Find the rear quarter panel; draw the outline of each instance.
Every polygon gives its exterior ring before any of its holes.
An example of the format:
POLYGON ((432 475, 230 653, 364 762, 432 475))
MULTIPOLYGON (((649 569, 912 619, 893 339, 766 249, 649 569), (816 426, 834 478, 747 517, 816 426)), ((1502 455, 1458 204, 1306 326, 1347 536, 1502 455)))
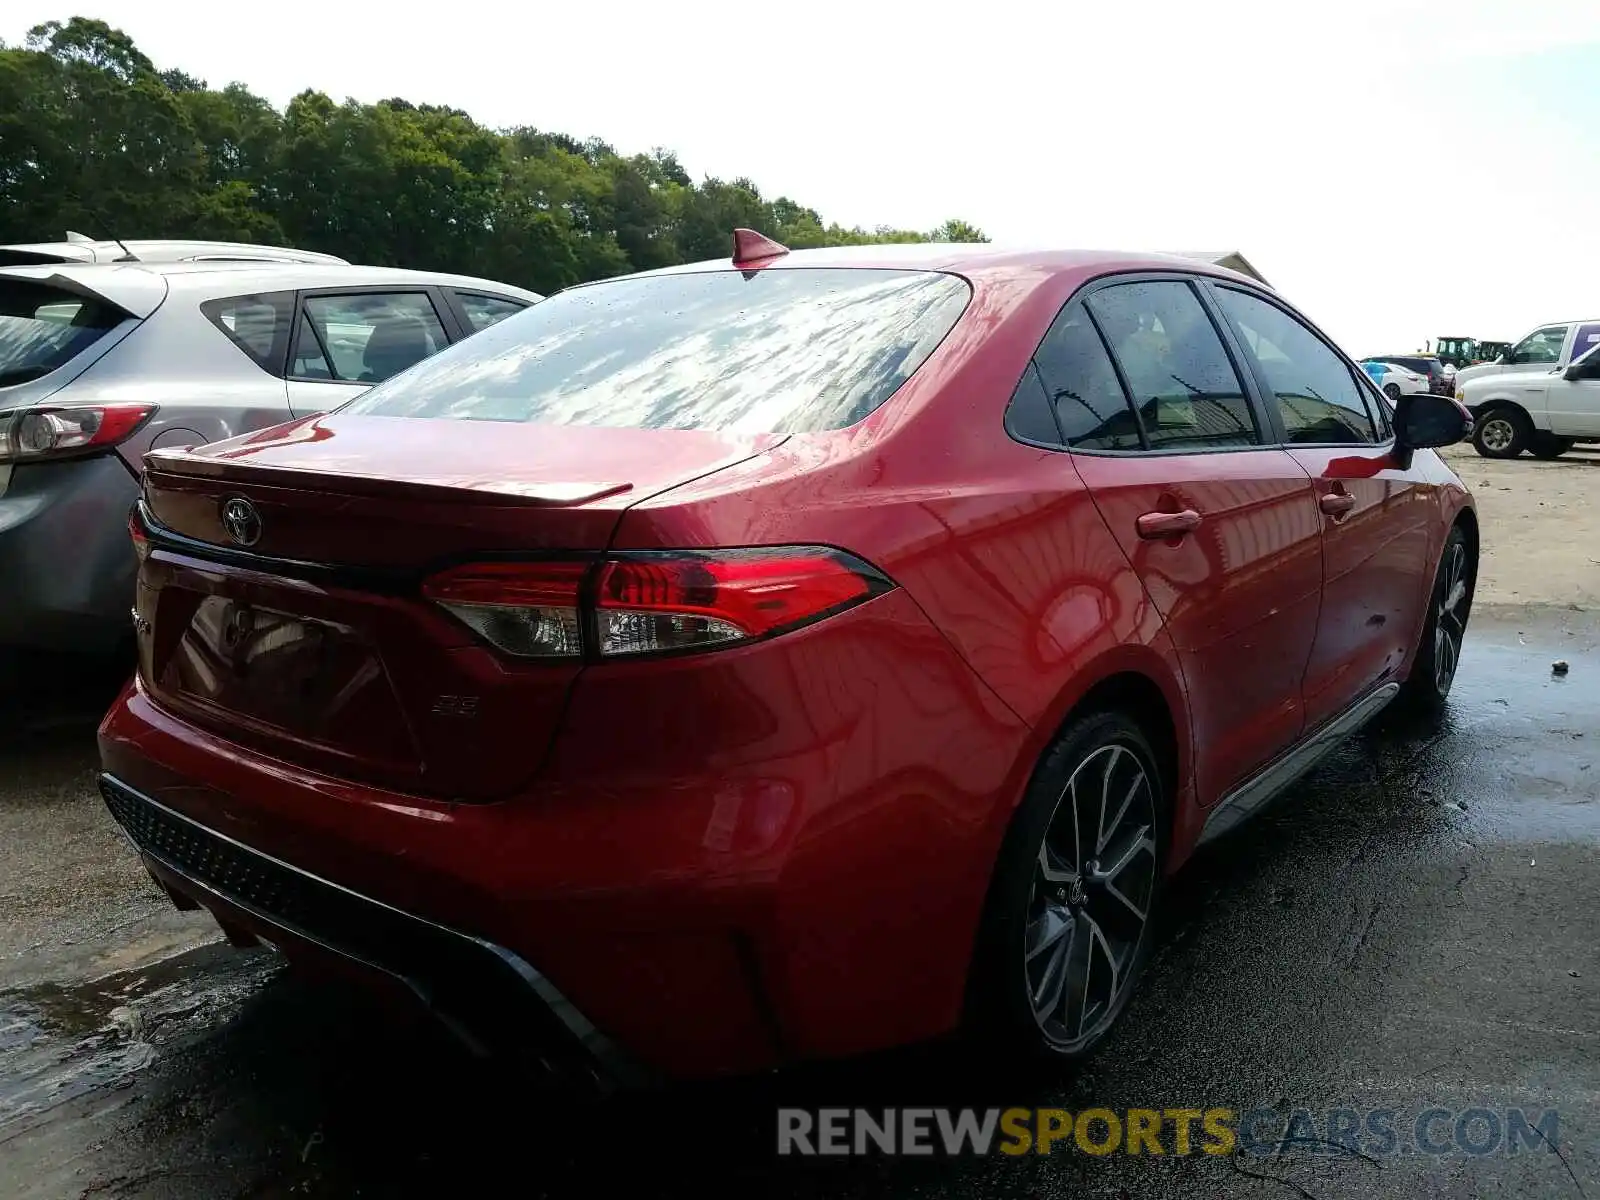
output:
POLYGON ((281 423, 290 417, 285 382, 258 367, 205 318, 191 299, 169 297, 167 302, 55 397, 54 401, 89 404, 135 402, 159 406, 153 418, 117 449, 123 461, 136 474, 142 470, 142 455, 154 445, 202 444, 281 423))
POLYGON ((1191 772, 1187 712, 1180 669, 1160 619, 1080 480, 1069 455, 1022 445, 1007 436, 1002 418, 1017 381, 1053 317, 1090 272, 1013 271, 994 277, 974 276, 974 298, 966 314, 918 374, 869 418, 841 432, 795 436, 768 454, 646 501, 624 513, 614 544, 619 548, 816 543, 848 548, 883 569, 903 588, 980 679, 1028 728, 994 763, 992 801, 982 815, 994 849, 1042 751, 1076 703, 1098 682, 1122 671, 1144 675, 1161 690, 1178 731, 1179 827, 1174 844, 1187 840, 1191 772))

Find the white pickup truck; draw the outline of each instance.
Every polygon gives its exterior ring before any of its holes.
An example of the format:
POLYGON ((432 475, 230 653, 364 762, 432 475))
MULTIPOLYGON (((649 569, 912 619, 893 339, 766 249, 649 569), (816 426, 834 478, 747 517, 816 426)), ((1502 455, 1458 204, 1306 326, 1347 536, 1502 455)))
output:
POLYGON ((1526 336, 1502 360, 1458 371, 1455 384, 1457 399, 1467 407, 1474 417, 1473 444, 1480 456, 1513 459, 1525 450, 1542 459, 1555 459, 1580 442, 1600 442, 1600 320, 1566 322, 1543 327, 1526 336))

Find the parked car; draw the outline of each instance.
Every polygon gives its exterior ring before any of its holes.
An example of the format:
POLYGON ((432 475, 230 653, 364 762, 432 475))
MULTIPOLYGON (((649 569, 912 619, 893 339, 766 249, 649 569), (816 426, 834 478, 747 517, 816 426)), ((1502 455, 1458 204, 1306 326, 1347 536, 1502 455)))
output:
POLYGON ((1367 359, 1360 365, 1392 402, 1397 402, 1401 396, 1425 393, 1432 391, 1430 380, 1427 376, 1409 368, 1381 360, 1367 359))
POLYGON ((1556 459, 1581 442, 1600 442, 1600 345, 1595 345, 1574 362, 1553 371, 1491 375, 1473 379, 1462 386, 1457 396, 1474 416, 1473 445, 1480 455, 1493 458, 1515 458, 1526 449, 1539 459, 1556 459))
POLYGON ((1380 355, 1364 360, 1394 365, 1423 376, 1428 380, 1430 393, 1442 395, 1452 395, 1451 376, 1440 359, 1431 355, 1380 355))
POLYGON ((1457 372, 1455 384, 1458 389, 1470 382, 1495 375, 1543 374, 1563 369, 1600 342, 1600 318, 1551 323, 1533 330, 1495 361, 1464 368, 1457 372))
POLYGON ((534 293, 484 280, 381 268, 298 264, 143 264, 9 267, 0 269, 0 646, 104 652, 132 638, 128 620, 137 565, 124 531, 146 449, 214 441, 334 407, 397 371, 539 298, 534 293))
POLYGON ((202 262, 285 262, 346 264, 346 260, 327 254, 291 248, 213 241, 155 240, 96 240, 69 231, 64 242, 0 245, 0 266, 43 265, 55 263, 202 262))
POLYGON ((1204 840, 1232 829, 1398 695, 1435 707, 1449 692, 1473 596, 1479 531, 1468 491, 1429 447, 1461 438, 1467 415, 1450 397, 1404 396, 1393 412, 1362 370, 1274 292, 1223 268, 1175 257, 923 245, 795 252, 743 231, 734 257, 569 289, 402 374, 337 410, 196 449, 152 450, 131 529, 140 553, 138 674, 100 726, 103 795, 152 873, 182 905, 206 905, 238 942, 261 937, 304 961, 343 960, 405 986, 491 1051, 546 1038, 545 1061, 696 1076, 867 1050, 969 1028, 1018 1054, 1069 1060, 1087 1055, 1120 1014, 1140 973, 1165 881, 1204 840))

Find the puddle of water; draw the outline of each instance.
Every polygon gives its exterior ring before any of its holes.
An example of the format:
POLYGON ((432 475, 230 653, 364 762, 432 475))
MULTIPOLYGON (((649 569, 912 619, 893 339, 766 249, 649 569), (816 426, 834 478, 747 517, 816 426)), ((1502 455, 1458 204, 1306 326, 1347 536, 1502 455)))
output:
POLYGON ((54 1006, 14 995, 0 998, 0 1130, 63 1103, 105 1087, 121 1086, 155 1059, 155 1048, 150 1042, 131 1036, 133 1021, 126 1018, 131 1009, 114 1009, 121 1021, 111 1018, 92 1032, 85 1033, 78 1027, 90 1009, 73 1006, 64 1012, 54 1006), (66 1023, 58 1026, 54 1019, 64 1015, 66 1023))
POLYGON ((1501 636, 1469 638, 1446 715, 1433 727, 1410 729, 1394 721, 1383 757, 1383 783, 1424 803, 1436 805, 1466 840, 1600 842, 1600 653, 1553 638, 1501 636), (1556 659, 1570 664, 1565 675, 1551 671, 1556 659))
POLYGON ((77 986, 47 984, 0 993, 0 1132, 87 1093, 126 1086, 156 1059, 161 1047, 179 1037, 196 1034, 225 1020, 280 968, 275 956, 211 946, 169 958, 143 970, 114 974, 77 986))

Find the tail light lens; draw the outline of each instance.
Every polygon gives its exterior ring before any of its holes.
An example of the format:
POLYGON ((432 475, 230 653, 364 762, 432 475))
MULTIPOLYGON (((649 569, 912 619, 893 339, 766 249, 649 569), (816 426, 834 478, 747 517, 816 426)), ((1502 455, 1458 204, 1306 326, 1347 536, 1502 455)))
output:
POLYGON ((768 636, 843 609, 873 596, 877 573, 835 551, 819 548, 787 548, 780 550, 723 551, 713 555, 641 554, 618 558, 603 565, 597 589, 598 634, 602 656, 647 653, 707 647, 768 636))
POLYGON ((713 649, 773 636, 843 610, 890 589, 893 583, 869 565, 841 551, 814 546, 703 552, 649 552, 613 555, 597 563, 489 563, 453 568, 426 581, 423 592, 504 653, 523 658, 614 657, 713 649))
POLYGON ((149 556, 150 550, 147 532, 140 517, 137 504, 130 511, 128 521, 128 531, 138 558, 142 564, 149 556))
POLYGON ((37 461, 107 449, 127 439, 156 411, 156 405, 127 403, 93 406, 22 409, 0 416, 0 463, 37 461))
POLYGON ((451 569, 426 581, 422 592, 503 652, 519 658, 569 658, 581 655, 580 614, 580 587, 589 568, 585 563, 555 562, 547 563, 482 563, 451 569))

